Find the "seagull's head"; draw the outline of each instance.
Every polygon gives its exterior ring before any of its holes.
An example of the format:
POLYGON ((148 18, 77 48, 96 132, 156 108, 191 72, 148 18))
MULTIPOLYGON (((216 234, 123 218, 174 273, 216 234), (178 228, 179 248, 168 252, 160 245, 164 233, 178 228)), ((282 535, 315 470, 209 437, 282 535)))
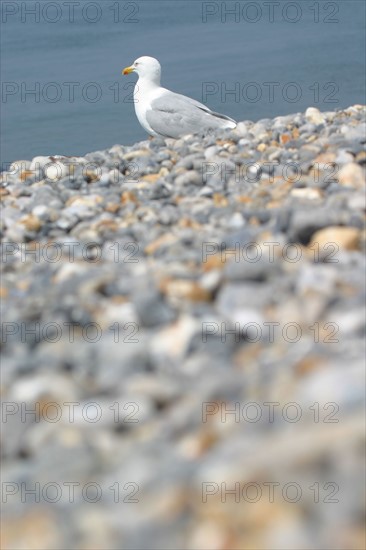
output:
POLYGON ((122 72, 124 75, 128 74, 132 72, 136 72, 141 78, 146 78, 150 80, 154 81, 160 84, 161 68, 160 64, 158 60, 152 57, 146 56, 142 56, 135 60, 131 66, 125 68, 122 72))

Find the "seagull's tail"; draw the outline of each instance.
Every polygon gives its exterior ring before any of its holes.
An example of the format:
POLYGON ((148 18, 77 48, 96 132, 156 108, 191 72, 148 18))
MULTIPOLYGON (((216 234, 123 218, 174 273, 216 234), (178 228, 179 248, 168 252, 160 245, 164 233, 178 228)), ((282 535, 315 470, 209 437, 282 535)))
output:
POLYGON ((222 119, 223 123, 222 127, 228 129, 232 129, 236 128, 237 124, 237 122, 233 119, 225 115, 218 113, 212 111, 211 114, 216 117, 220 119, 222 119))
POLYGON ((225 128, 232 129, 236 128, 237 124, 237 122, 235 120, 228 117, 227 123, 225 124, 225 128))

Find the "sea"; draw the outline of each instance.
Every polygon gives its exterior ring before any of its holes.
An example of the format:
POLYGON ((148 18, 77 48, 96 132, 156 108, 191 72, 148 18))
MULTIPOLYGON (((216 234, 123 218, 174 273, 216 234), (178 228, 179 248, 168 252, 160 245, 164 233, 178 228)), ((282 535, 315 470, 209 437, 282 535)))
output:
POLYGON ((31 159, 39 155, 83 155, 88 152, 106 149, 116 144, 130 145, 147 138, 135 115, 133 91, 137 75, 122 76, 121 70, 143 54, 156 57, 162 65, 162 85, 204 103, 214 110, 239 120, 257 120, 304 111, 310 105, 326 112, 365 102, 365 55, 366 3, 362 0, 245 0, 237 1, 163 0, 77 0, 41 0, 11 1, 1 0, 1 168, 15 160, 31 159))

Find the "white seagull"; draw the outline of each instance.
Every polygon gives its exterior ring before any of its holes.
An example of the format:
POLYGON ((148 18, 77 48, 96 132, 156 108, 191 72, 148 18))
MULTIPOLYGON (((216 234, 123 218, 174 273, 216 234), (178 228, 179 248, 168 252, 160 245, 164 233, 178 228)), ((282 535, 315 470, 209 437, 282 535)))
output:
POLYGON ((148 56, 144 56, 135 60, 133 64, 122 71, 124 75, 134 72, 138 73, 139 78, 135 86, 134 93, 135 113, 142 127, 151 135, 166 138, 179 138, 185 135, 198 133, 203 135, 215 129, 233 129, 238 124, 231 118, 212 111, 207 107, 199 102, 186 96, 178 94, 160 86, 161 76, 161 66, 157 59, 148 56))

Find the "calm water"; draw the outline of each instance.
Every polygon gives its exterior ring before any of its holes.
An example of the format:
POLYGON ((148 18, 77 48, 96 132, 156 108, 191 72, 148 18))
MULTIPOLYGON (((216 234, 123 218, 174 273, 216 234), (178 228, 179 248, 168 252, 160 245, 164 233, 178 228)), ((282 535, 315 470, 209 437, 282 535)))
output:
POLYGON ((135 116, 131 95, 136 75, 122 76, 121 69, 143 54, 159 58, 163 68, 162 85, 205 102, 211 108, 240 120, 249 119, 253 120, 301 111, 312 105, 324 110, 331 110, 365 102, 365 3, 361 0, 279 2, 246 1, 236 2, 208 2, 180 0, 110 1, 92 2, 81 0, 72 8, 60 1, 29 1, 25 2, 2 2, 2 36, 1 40, 2 82, 2 127, 1 162, 52 154, 82 155, 90 151, 107 148, 116 143, 131 144, 146 137, 135 116))

